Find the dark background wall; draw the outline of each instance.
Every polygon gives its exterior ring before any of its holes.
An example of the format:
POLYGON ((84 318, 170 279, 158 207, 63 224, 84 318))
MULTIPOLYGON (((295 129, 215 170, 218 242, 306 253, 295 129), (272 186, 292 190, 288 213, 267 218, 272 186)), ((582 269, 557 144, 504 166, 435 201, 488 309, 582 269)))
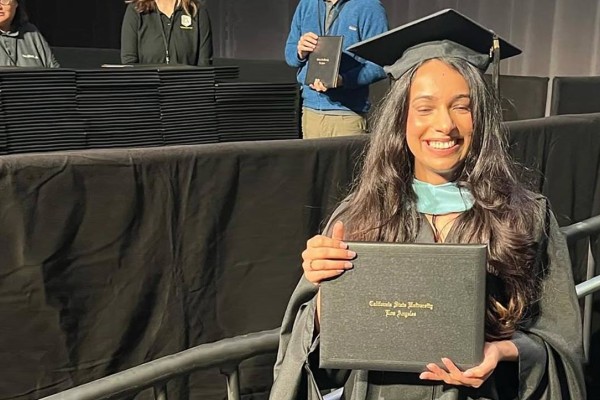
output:
MULTIPOLYGON (((450 7, 458 10, 488 26, 524 50, 524 54, 506 63, 503 72, 515 75, 544 76, 567 75, 600 75, 600 0, 381 0, 388 13, 391 28, 441 9, 450 7)), ((207 0, 207 5, 212 19, 216 57, 255 59, 282 59, 284 45, 292 16, 299 0, 207 0)), ((32 21, 39 27, 52 46, 119 48, 121 20, 125 7, 124 0, 19 0, 27 2, 32 21)))
POLYGON ((26 0, 26 6, 31 20, 42 32, 52 46, 116 48, 120 48, 120 25, 125 8, 125 3, 120 0, 26 0))

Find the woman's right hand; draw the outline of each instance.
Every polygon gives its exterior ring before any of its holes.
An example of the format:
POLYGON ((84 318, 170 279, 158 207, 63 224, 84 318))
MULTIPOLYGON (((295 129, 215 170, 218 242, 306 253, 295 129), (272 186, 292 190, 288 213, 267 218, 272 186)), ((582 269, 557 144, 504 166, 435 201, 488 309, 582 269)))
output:
POLYGON ((302 265, 306 279, 318 286, 324 280, 330 279, 341 275, 344 271, 353 268, 351 260, 356 257, 356 253, 348 249, 348 245, 342 241, 344 236, 344 227, 342 221, 337 221, 333 227, 331 237, 321 235, 317 235, 308 240, 306 249, 302 253, 303 262, 302 265))

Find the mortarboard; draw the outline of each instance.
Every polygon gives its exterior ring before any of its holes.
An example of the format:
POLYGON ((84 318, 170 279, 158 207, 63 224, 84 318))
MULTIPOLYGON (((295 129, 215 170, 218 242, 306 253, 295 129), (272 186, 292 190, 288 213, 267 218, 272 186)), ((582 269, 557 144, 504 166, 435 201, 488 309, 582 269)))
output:
POLYGON ((424 60, 440 57, 453 57, 462 58, 484 72, 493 61, 494 67, 494 83, 497 88, 498 65, 500 60, 520 54, 521 50, 498 36, 494 32, 452 9, 445 9, 350 46, 347 50, 363 58, 382 66, 388 74, 397 79, 413 66, 424 60))

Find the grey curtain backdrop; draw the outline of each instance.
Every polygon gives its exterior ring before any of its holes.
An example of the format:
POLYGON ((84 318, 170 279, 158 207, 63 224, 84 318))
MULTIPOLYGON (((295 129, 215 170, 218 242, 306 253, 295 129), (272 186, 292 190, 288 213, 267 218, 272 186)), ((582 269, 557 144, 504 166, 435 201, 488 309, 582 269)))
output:
MULTIPOLYGON (((388 11, 390 26, 394 27, 444 8, 454 8, 490 27, 522 49, 524 54, 505 63, 502 72, 506 74, 533 76, 578 76, 600 75, 600 0, 381 0, 388 11)), ((299 0, 204 0, 208 6, 213 24, 215 47, 215 57, 282 60, 284 46, 292 16, 299 0)), ((125 0, 18 0, 26 3, 32 20, 41 30, 52 46, 100 48, 119 48, 122 16, 125 9, 125 0)))
MULTIPOLYGON (((600 0, 381 0, 388 12, 390 27, 395 27, 444 8, 453 8, 491 28, 523 50, 523 55, 507 61, 503 68, 503 73, 512 75, 547 76, 600 75, 600 0)), ((290 22, 298 0, 208 0, 209 9, 214 22, 213 26, 217 56, 235 58, 283 59, 283 47, 286 40, 290 22)))

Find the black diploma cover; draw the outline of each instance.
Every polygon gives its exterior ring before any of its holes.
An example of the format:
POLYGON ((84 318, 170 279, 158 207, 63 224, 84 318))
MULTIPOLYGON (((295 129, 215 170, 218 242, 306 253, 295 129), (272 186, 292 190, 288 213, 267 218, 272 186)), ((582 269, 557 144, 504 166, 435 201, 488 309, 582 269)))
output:
POLYGON ((343 36, 319 36, 315 50, 308 55, 308 67, 305 82, 308 85, 314 83, 315 79, 319 79, 328 88, 333 88, 337 87, 337 82, 342 52, 343 36))
POLYGON ((321 283, 320 354, 320 367, 325 368, 415 372, 423 372, 427 363, 436 363, 442 367, 441 358, 447 357, 463 370, 480 364, 483 359, 487 254, 485 245, 439 244, 412 244, 349 242, 349 248, 357 253, 353 269, 345 272, 339 278, 321 283))

